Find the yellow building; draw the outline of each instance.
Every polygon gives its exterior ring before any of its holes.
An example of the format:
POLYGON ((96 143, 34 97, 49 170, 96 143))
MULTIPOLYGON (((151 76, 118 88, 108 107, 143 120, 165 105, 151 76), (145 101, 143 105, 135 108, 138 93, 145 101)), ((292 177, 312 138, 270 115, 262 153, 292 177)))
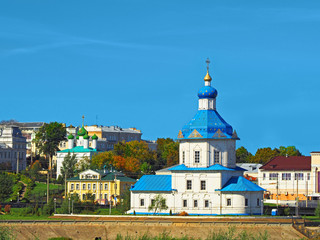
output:
POLYGON ((130 187, 136 183, 135 179, 127 177, 122 173, 115 171, 98 171, 89 169, 80 173, 77 177, 67 179, 67 190, 68 194, 78 194, 81 201, 87 200, 88 194, 91 194, 94 200, 100 204, 108 204, 110 200, 112 205, 120 202, 121 194, 126 190, 132 188, 130 187))

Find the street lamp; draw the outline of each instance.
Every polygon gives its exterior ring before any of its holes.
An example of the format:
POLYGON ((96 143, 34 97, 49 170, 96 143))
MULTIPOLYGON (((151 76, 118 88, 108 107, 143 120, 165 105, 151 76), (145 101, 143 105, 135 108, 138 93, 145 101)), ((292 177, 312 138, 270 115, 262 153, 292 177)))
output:
POLYGON ((68 201, 69 199, 68 204, 69 202, 68 207, 69 213, 70 215, 70 200, 71 200, 69 196, 68 201))
POLYGON ((74 200, 72 200, 72 216, 73 214, 73 210, 74 204, 74 200))

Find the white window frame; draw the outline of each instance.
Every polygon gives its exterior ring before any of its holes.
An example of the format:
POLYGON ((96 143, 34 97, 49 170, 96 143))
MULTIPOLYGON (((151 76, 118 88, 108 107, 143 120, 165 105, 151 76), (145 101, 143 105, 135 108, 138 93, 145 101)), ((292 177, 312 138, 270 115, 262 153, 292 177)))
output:
POLYGON ((200 152, 201 151, 197 150, 195 151, 194 152, 194 163, 197 163, 195 164, 200 163, 200 152))
POLYGON ((214 164, 220 164, 220 151, 216 150, 214 150, 214 164))
POLYGON ((186 190, 192 190, 192 180, 186 180, 186 190))
POLYGON ((205 191, 206 189, 206 181, 205 180, 201 180, 200 183, 200 189, 201 191, 205 191))
POLYGON ((226 206, 232 206, 232 202, 231 198, 227 198, 226 201, 226 206))

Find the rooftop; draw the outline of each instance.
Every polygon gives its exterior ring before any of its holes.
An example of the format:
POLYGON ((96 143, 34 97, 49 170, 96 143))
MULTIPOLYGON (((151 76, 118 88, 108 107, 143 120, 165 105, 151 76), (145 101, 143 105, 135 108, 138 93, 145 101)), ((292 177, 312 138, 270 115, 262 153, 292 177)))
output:
POLYGON ((133 187, 132 185, 131 191, 150 191, 165 192, 172 191, 172 182, 171 175, 143 175, 133 187))
POLYGON ((82 146, 77 146, 71 149, 65 149, 57 152, 60 153, 66 153, 71 152, 69 153, 80 152, 98 152, 97 149, 92 148, 88 147, 90 148, 85 148, 82 146))
POLYGON ((222 189, 216 191, 229 192, 233 192, 252 191, 265 191, 265 189, 264 189, 241 176, 237 176, 239 177, 231 177, 227 183, 222 187, 222 189))
POLYGON ((288 171, 290 170, 294 171, 299 170, 311 170, 311 157, 309 156, 287 156, 289 157, 283 156, 277 156, 272 159, 259 169, 271 171, 284 170, 288 171))
POLYGON ((186 166, 183 164, 179 165, 177 165, 173 167, 168 169, 168 170, 173 171, 244 171, 246 170, 240 167, 232 168, 228 168, 223 166, 219 164, 212 165, 208 167, 190 168, 186 166))

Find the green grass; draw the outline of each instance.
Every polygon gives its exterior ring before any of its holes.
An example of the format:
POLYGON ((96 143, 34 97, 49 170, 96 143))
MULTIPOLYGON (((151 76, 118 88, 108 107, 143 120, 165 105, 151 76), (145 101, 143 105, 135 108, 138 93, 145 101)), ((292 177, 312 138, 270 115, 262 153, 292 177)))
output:
POLYGON ((316 222, 320 222, 320 218, 316 216, 302 216, 303 219, 304 217, 304 219, 316 222))
MULTIPOLYGON (((47 184, 43 183, 36 183, 36 185, 35 186, 31 192, 31 194, 41 194, 46 193, 47 189, 47 184)), ((49 189, 51 190, 60 188, 61 190, 62 186, 61 185, 49 184, 49 189)))

